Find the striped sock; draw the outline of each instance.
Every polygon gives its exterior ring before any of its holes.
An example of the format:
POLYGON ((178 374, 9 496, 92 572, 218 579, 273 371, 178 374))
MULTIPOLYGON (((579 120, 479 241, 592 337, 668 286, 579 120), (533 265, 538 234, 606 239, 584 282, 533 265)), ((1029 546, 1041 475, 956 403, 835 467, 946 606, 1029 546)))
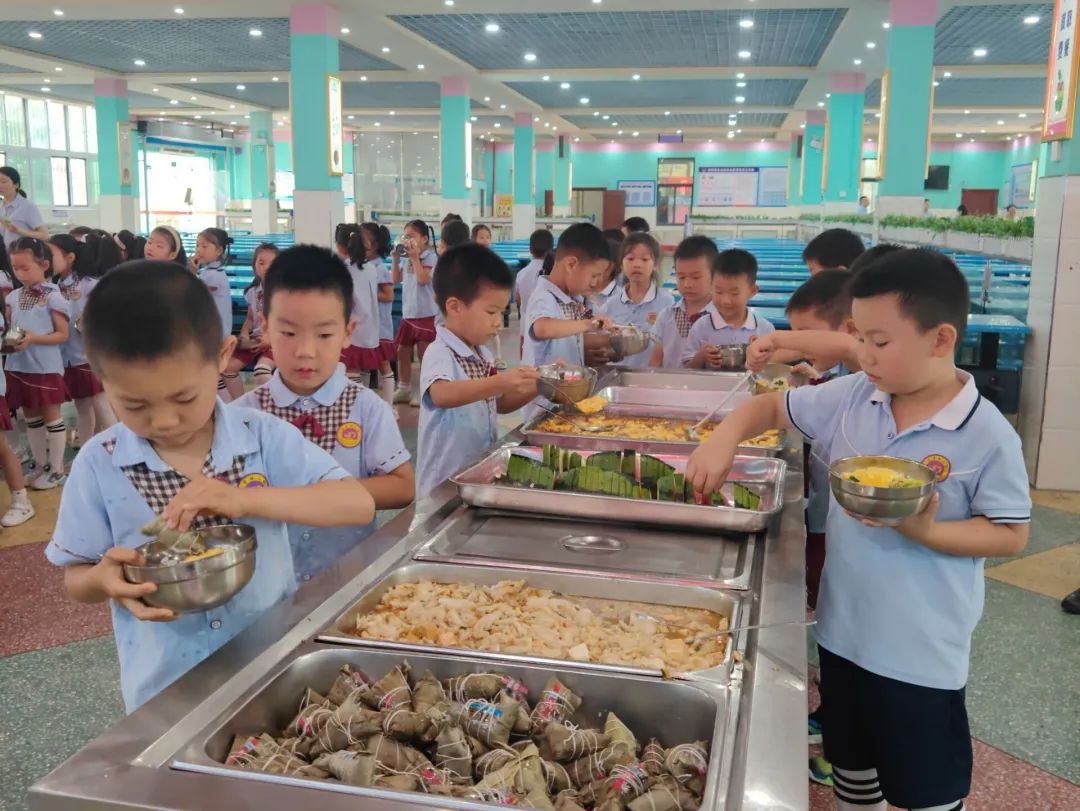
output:
POLYGON ((834 764, 833 775, 833 785, 836 811, 886 811, 886 804, 880 786, 879 779, 876 769, 854 771, 837 768, 834 764))
POLYGON ((66 445, 66 427, 63 419, 58 419, 45 425, 46 433, 46 446, 49 465, 53 473, 62 475, 65 469, 64 456, 66 445))
POLYGON ((28 442, 38 472, 44 471, 46 463, 46 436, 44 419, 40 417, 26 418, 28 442))
POLYGON ((256 385, 262 385, 268 382, 272 378, 273 370, 270 366, 259 363, 253 368, 253 377, 256 385))
POLYGON ((912 811, 965 811, 965 804, 962 800, 955 804, 950 803, 931 807, 912 809, 912 811))

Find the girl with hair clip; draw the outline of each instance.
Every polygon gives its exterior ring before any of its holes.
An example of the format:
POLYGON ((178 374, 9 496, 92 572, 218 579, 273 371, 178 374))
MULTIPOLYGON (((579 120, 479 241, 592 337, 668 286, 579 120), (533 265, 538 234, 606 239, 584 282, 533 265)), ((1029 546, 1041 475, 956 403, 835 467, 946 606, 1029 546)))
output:
POLYGON ((90 248, 67 233, 50 237, 49 243, 52 253, 53 281, 69 304, 71 313, 71 326, 68 339, 61 348, 64 365, 64 380, 69 394, 74 403, 78 417, 78 437, 80 446, 92 436, 116 423, 116 418, 99 381, 89 365, 80 328, 80 321, 88 297, 99 279, 98 264, 90 253, 90 248))
POLYGON ((34 463, 30 488, 40 490, 53 489, 65 481, 64 460, 66 429, 61 414, 61 405, 68 397, 64 376, 62 346, 69 338, 70 305, 55 285, 47 282, 52 263, 52 252, 45 241, 34 238, 19 238, 11 247, 12 268, 23 286, 6 297, 6 322, 23 330, 24 335, 15 345, 7 366, 8 400, 12 408, 22 408, 27 421, 27 432, 34 463))
POLYGON ((380 396, 389 404, 393 404, 396 382, 392 364, 396 357, 397 349, 394 339, 392 312, 394 297, 394 288, 392 272, 385 261, 391 250, 391 235, 386 227, 373 222, 366 222, 361 225, 365 245, 370 247, 368 251, 368 262, 372 264, 377 272, 377 291, 379 326, 379 346, 381 355, 379 389, 380 396))
POLYGON ((341 360, 345 365, 348 377, 358 383, 368 386, 372 374, 379 371, 384 359, 380 346, 378 307, 378 290, 377 245, 371 243, 362 227, 353 225, 346 249, 348 260, 346 264, 353 283, 352 319, 356 322, 348 345, 341 353, 341 360))
POLYGON ((428 346, 435 338, 435 317, 438 311, 432 285, 437 256, 432 247, 433 233, 425 221, 417 219, 406 224, 401 242, 393 252, 392 270, 394 284, 403 284, 403 315, 397 332, 399 384, 393 402, 419 407, 421 394, 418 387, 413 388, 412 354, 415 346, 421 362, 428 346))
MULTIPOLYGON (((197 235, 195 254, 190 261, 191 268, 199 279, 207 286, 213 298, 222 323, 223 335, 228 336, 232 333, 232 306, 231 289, 225 267, 229 257, 228 248, 232 244, 232 240, 225 230, 214 227, 205 229, 197 235)), ((219 394, 226 402, 230 402, 245 393, 238 373, 224 371, 219 379, 218 388, 219 394)))
POLYGON ((268 338, 264 332, 264 299, 263 280, 268 269, 279 254, 279 249, 274 243, 264 242, 257 246, 253 254, 252 264, 254 279, 244 292, 244 297, 247 303, 247 314, 239 336, 238 342, 226 370, 226 374, 239 374, 244 367, 253 364, 253 378, 257 386, 269 381, 276 367, 268 338))
POLYGON ((161 261, 173 261, 186 268, 188 267, 188 259, 180 235, 172 226, 164 225, 159 225, 152 230, 144 247, 144 258, 161 261))
MULTIPOLYGON (((620 264, 623 282, 616 290, 599 308, 599 312, 610 317, 616 324, 637 326, 644 334, 651 334, 659 314, 675 303, 673 296, 661 287, 659 270, 661 249, 656 239, 646 232, 637 231, 630 234, 621 244, 620 264)), ((648 367, 652 352, 647 348, 641 352, 621 359, 619 363, 638 368, 648 367)))

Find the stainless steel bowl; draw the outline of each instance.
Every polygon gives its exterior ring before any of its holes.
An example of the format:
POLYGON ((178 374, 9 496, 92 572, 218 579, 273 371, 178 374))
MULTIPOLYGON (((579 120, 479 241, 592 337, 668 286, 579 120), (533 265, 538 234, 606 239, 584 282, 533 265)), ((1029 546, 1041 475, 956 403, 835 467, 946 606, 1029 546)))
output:
POLYGON ((12 324, 3 335, 2 344, 5 347, 12 347, 19 343, 26 335, 25 330, 12 324))
POLYGON ((784 363, 767 363, 759 372, 754 375, 752 392, 756 395, 780 391, 805 385, 809 382, 809 376, 802 372, 796 372, 792 366, 784 363), (782 389, 776 385, 776 381, 784 381, 785 385, 782 389))
POLYGON ((725 371, 741 371, 745 369, 746 357, 746 344, 728 344, 726 345, 717 345, 716 349, 720 352, 721 358, 719 369, 725 371))
POLYGON ((646 350, 649 346, 652 335, 632 325, 622 327, 618 327, 612 330, 610 339, 612 348, 615 354, 616 361, 632 355, 636 355, 646 350))
POLYGON ((150 605, 170 609, 181 614, 210 610, 227 602, 249 582, 255 570, 257 541, 254 528, 245 524, 229 524, 199 531, 208 547, 221 547, 225 550, 219 555, 190 562, 157 564, 167 549, 158 540, 137 547, 147 562, 144 566, 123 565, 125 579, 133 583, 156 583, 158 590, 142 599, 150 605))
POLYGON ((564 405, 571 405, 591 396, 597 380, 597 371, 591 368, 567 364, 548 364, 538 367, 539 377, 537 384, 539 394, 553 402, 564 405), (574 375, 574 379, 567 379, 566 374, 574 375))
POLYGON ((839 459, 830 465, 830 486, 833 494, 842 508, 855 515, 875 520, 885 525, 892 526, 923 511, 930 502, 936 480, 936 472, 927 466, 911 460, 887 456, 857 456, 839 459), (845 474, 867 467, 883 467, 920 482, 920 486, 902 487, 875 487, 858 483, 845 478, 845 474))

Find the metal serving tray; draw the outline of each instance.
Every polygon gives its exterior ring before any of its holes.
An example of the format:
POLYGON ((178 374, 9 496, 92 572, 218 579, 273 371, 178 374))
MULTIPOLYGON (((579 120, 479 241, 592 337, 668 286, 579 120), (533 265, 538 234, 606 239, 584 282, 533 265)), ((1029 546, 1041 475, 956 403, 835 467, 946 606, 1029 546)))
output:
MULTIPOLYGON (((688 441, 641 440, 609 437, 583 433, 556 433, 538 430, 537 426, 552 417, 543 412, 520 428, 528 444, 539 446, 551 444, 570 449, 596 451, 631 449, 655 455, 663 454, 688 456, 697 448, 699 443, 688 441)), ((620 404, 610 404, 603 410, 607 414, 617 416, 688 420, 696 421, 708 415, 709 409, 684 409, 674 408, 670 405, 620 404)), ((774 447, 739 446, 739 455, 766 457, 779 457, 783 450, 783 434, 780 443, 774 447)), ((574 412, 568 412, 569 419, 574 419, 574 412)), ((672 391, 672 397, 681 396, 672 391)))
MULTIPOLYGON (((686 416, 692 419, 699 419, 714 408, 725 395, 724 391, 700 389, 676 390, 667 387, 636 385, 623 386, 609 385, 595 393, 615 406, 636 406, 640 405, 664 407, 674 413, 685 411, 692 412, 686 416)), ((717 415, 724 418, 741 404, 752 397, 751 391, 736 393, 717 415)))
POLYGON ((613 526, 603 521, 584 521, 553 515, 513 513, 461 506, 413 555, 418 560, 522 570, 529 572, 564 573, 621 580, 746 590, 759 536, 708 534, 691 530, 663 530, 655 527, 613 526))
POLYGON ((600 386, 661 388, 694 391, 728 392, 733 388, 746 376, 744 372, 726 372, 686 369, 645 369, 615 366, 600 382, 600 386))
MULTIPOLYGON (((581 725, 602 727, 607 712, 613 711, 644 741, 656 736, 665 746, 702 740, 710 741, 710 755, 702 808, 713 808, 726 789, 731 760, 726 733, 738 710, 728 691, 720 687, 682 682, 665 682, 622 674, 617 675, 527 663, 498 664, 475 657, 448 657, 440 653, 411 653, 407 660, 416 675, 428 669, 439 679, 495 669, 524 683, 532 697, 541 693, 549 676, 556 673, 564 684, 584 699, 581 707, 572 720, 581 725)), ((308 686, 325 694, 345 663, 377 679, 404 661, 404 653, 306 644, 298 649, 275 673, 256 685, 199 732, 176 755, 170 764, 174 769, 215 775, 231 779, 270 783, 354 795, 360 808, 364 807, 364 797, 388 799, 415 806, 469 809, 491 809, 491 804, 385 789, 353 787, 339 782, 273 775, 224 765, 233 736, 278 732, 290 723, 308 686)), ((312 794, 309 807, 318 808, 319 795, 312 794)))
MULTIPOLYGON (((390 573, 362 594, 359 600, 317 635, 318 641, 361 647, 472 657, 481 659, 541 665, 551 668, 573 667, 596 672, 626 674, 654 678, 663 677, 662 671, 625 665, 583 662, 512 653, 483 651, 386 640, 362 639, 349 633, 356 627, 357 617, 373 611, 385 593, 398 584, 426 581, 441 583, 464 583, 490 586, 505 580, 523 580, 530 586, 549 590, 569 596, 622 600, 658 605, 710 610, 728 619, 728 627, 733 627, 739 622, 741 599, 737 594, 697 587, 664 583, 638 584, 629 592, 626 583, 607 577, 548 572, 525 572, 507 568, 473 567, 427 563, 412 563, 390 573)), ((737 634, 728 639, 723 660, 714 667, 694 672, 692 677, 716 683, 726 683, 730 673, 737 634)))
MULTIPOLYGON (((545 514, 559 514, 567 517, 627 523, 653 524, 665 527, 683 527, 704 530, 753 533, 764 530, 774 515, 782 509, 786 464, 783 460, 758 457, 736 457, 722 493, 729 501, 733 500, 732 488, 735 482, 742 484, 762 498, 761 510, 634 499, 561 490, 550 490, 517 486, 496 482, 497 478, 505 474, 510 455, 523 455, 540 461, 543 449, 525 446, 514 448, 500 448, 479 463, 450 478, 458 486, 463 502, 475 507, 545 514)), ((685 472, 688 456, 659 455, 660 459, 681 472, 685 472)), ((583 451, 579 454, 587 460, 595 451, 583 451)))

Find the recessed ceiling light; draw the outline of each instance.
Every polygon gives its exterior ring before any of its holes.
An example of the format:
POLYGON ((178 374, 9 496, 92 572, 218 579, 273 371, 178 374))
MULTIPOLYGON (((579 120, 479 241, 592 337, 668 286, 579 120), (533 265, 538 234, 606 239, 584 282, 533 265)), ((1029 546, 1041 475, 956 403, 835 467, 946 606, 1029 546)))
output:
POLYGON ((965 109, 964 112, 966 115, 971 113, 971 110, 969 109, 965 109))
POLYGON ((540 121, 540 120, 539 116, 534 116, 533 121, 535 123, 539 123, 540 121))
POLYGON ((955 137, 958 138, 958 139, 963 137, 963 134, 958 132, 958 133, 955 134, 955 137))
POLYGON ((821 108, 825 106, 825 102, 823 101, 818 101, 817 104, 818 107, 821 108))
POLYGON ((745 88, 748 84, 744 81, 740 81, 736 83, 736 87, 739 88, 745 88))
POLYGON ((55 72, 63 72, 63 67, 59 66, 57 66, 53 68, 55 72))
POLYGON ((505 110, 507 107, 507 105, 505 104, 500 104, 500 109, 501 109, 505 110))
POLYGON ((973 143, 975 142, 975 137, 974 139, 973 137, 968 140, 973 143))
POLYGON ((36 30, 32 30, 28 32, 28 36, 33 39, 38 40, 42 39, 42 34, 36 30))
POLYGON ((375 127, 379 127, 381 126, 381 122, 376 121, 374 124, 375 127))
POLYGON ((580 138, 579 137, 575 137, 574 140, 575 143, 580 142, 580 138))
POLYGON ((184 14, 184 10, 183 8, 178 6, 173 9, 174 13, 178 15, 182 15, 184 14))
POLYGON ((801 125, 800 123, 800 128, 801 128, 805 129, 806 125, 807 124, 803 123, 801 125))
POLYGON ((380 49, 382 53, 388 53, 391 51, 390 50, 389 46, 384 46, 380 49))
POLYGON ((53 10, 54 15, 59 17, 64 16, 64 11, 58 8, 53 10))
POLYGON ((501 128, 501 123, 499 122, 494 122, 493 125, 493 127, 497 128, 501 128))
POLYGON ((229 109, 236 109, 236 105, 234 104, 230 104, 229 107, 229 109))
POLYGON ((134 61, 134 65, 138 67, 141 67, 146 65, 146 64, 145 60, 141 59, 135 59, 134 61))
POLYGON ((587 105, 590 101, 589 97, 582 97, 580 98, 579 99, 579 103, 583 105, 587 105))
POLYGON ((351 33, 351 32, 350 28, 346 27, 342 27, 339 32, 343 35, 347 35, 351 33))
POLYGON ((244 120, 249 120, 250 118, 250 114, 245 114, 244 118, 246 119, 244 120))
POLYGON ((593 115, 594 117, 598 117, 600 116, 600 112, 598 111, 593 111, 593 115))
POLYGON ((197 96, 191 96, 190 99, 192 102, 197 101, 197 96))
POLYGON ((252 38, 257 38, 262 37, 263 33, 260 29, 256 28, 249 29, 249 36, 254 37, 252 38))
POLYGON ((742 50, 738 52, 738 57, 741 59, 751 59, 751 52, 748 50, 742 50))
POLYGON ((237 125, 238 122, 234 121, 230 121, 228 125, 233 126, 237 125))
POLYGON ((631 78, 635 81, 640 80, 641 77, 640 74, 634 73, 631 78))
POLYGON ((855 58, 854 57, 853 62, 856 66, 861 65, 863 60, 860 58, 855 58))
POLYGON ((567 90, 571 88, 571 84, 568 82, 562 82, 559 87, 563 90, 567 90))
POLYGON ((617 134, 620 135, 620 136, 624 134, 624 132, 623 130, 619 130, 618 129, 617 134))
POLYGON ((619 126, 617 122, 612 122, 611 121, 610 126, 615 127, 619 126))
POLYGON ((739 72, 735 75, 737 79, 744 79, 745 77, 745 73, 743 72, 739 72))
POLYGON ((246 85, 242 84, 237 84, 236 86, 236 90, 241 91, 242 91, 246 90, 246 85))
POLYGON ((194 117, 195 119, 200 120, 202 119, 202 115, 201 114, 198 114, 194 115, 194 117))
POLYGON ((942 75, 944 79, 945 78, 951 78, 953 74, 949 71, 944 71, 942 75))
POLYGON ((709 138, 707 142, 709 143, 713 143, 713 139, 711 138, 709 138))
POLYGON ((868 41, 865 46, 869 49, 875 49, 876 47, 876 42, 872 41, 868 41))
POLYGON ((973 50, 973 56, 977 58, 981 58, 987 56, 988 52, 986 48, 979 47, 973 50))
POLYGON ((736 136, 735 135, 734 131, 730 131, 726 134, 728 139, 732 139, 736 136))
POLYGON ((179 104, 178 100, 174 99, 171 99, 169 103, 172 105, 177 105, 179 104))
POLYGON ((1004 120, 997 120, 997 125, 1002 126, 1006 123, 1005 122, 1004 120))
POLYGON ((940 84, 940 82, 936 80, 933 83, 933 87, 937 88, 940 84))
POLYGON ((632 136, 636 137, 640 135, 639 131, 633 131, 632 134, 632 136))
POLYGON ((415 131, 411 134, 415 136, 419 134, 417 131, 415 131))
POLYGON ((47 78, 44 78, 43 81, 47 84, 51 84, 51 79, 47 78))
POLYGON ((1036 24, 1040 21, 1040 17, 1037 15, 1026 16, 1023 20, 1024 24, 1028 25, 1032 25, 1036 24))
POLYGON ((194 83, 195 83, 198 81, 197 77, 190 77, 189 82, 194 83))
POLYGON ((677 131, 676 129, 676 134, 681 134, 684 132, 680 129, 678 129, 677 131))
POLYGON ((489 33, 497 33, 500 29, 499 23, 493 22, 488 22, 485 26, 485 31, 489 33))
POLYGON ((1018 118, 1023 119, 1027 118, 1027 114, 1025 113, 1019 113, 1018 116, 1018 118))
POLYGON ((882 27, 887 30, 891 28, 891 23, 888 21, 886 21, 882 23, 882 27))
POLYGON ((669 110, 667 111, 665 111, 664 114, 665 116, 669 116, 671 115, 671 111, 669 110))
POLYGON ((423 63, 418 63, 416 67, 417 71, 421 71, 425 70, 425 64, 423 63))
POLYGON ((444 0, 444 5, 448 7, 453 7, 455 3, 455 0, 444 0))
POLYGON ((484 96, 483 99, 484 102, 490 102, 491 100, 489 96, 484 96))
POLYGON ((610 119, 610 115, 606 114, 602 115, 602 120, 606 120, 605 121, 610 119))
POLYGON ((40 91, 44 93, 51 93, 51 88, 47 87, 42 87, 41 86, 40 91))
POLYGON ((537 55, 532 52, 526 52, 523 57, 526 62, 535 62, 537 59, 537 55))
POLYGON ((361 83, 362 82, 364 82, 368 81, 368 77, 366 75, 362 75, 360 78, 361 83))
POLYGON ((736 96, 734 101, 738 104, 741 104, 745 102, 745 97, 743 96, 736 96))
POLYGON ((748 18, 744 18, 739 21, 739 27, 745 29, 749 29, 754 27, 754 21, 748 18))
POLYGON ((986 130, 984 129, 980 129, 980 134, 985 134, 986 132, 986 130))

